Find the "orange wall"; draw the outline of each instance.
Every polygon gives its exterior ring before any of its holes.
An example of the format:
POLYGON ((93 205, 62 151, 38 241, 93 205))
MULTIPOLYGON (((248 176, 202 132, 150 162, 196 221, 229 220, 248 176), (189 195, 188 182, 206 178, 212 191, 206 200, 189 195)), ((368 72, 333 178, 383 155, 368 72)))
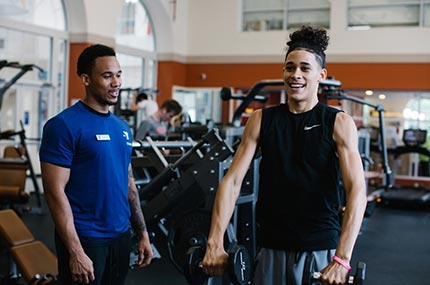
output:
POLYGON ((72 100, 82 99, 85 94, 85 90, 81 80, 76 73, 77 69, 77 61, 80 54, 89 44, 87 43, 74 43, 70 45, 69 68, 69 78, 67 99, 68 105, 71 105, 72 100))
POLYGON ((162 61, 158 63, 158 74, 157 79, 158 77, 157 87, 160 91, 157 97, 157 102, 160 104, 167 99, 172 98, 172 87, 175 85, 182 86, 186 86, 186 77, 187 73, 186 69, 186 65, 181 63, 170 61, 162 62, 162 61))
POLYGON ((419 91, 420 90, 430 90, 430 63, 338 63, 334 64, 327 64, 328 73, 342 82, 342 87, 346 89, 366 89, 403 90, 419 91))
MULTIPOLYGON (((430 63, 333 63, 327 65, 328 75, 342 82, 342 88, 349 89, 368 89, 403 90, 430 90, 430 63)), ((214 87, 219 86, 246 87, 251 87, 255 82, 266 79, 278 79, 282 78, 282 63, 278 64, 187 64, 186 69, 187 74, 186 79, 187 87, 210 86, 214 87), (200 76, 201 72, 206 74, 206 79, 202 80, 200 76)))
MULTIPOLYGON (((172 87, 175 85, 187 87, 221 87, 225 86, 237 88, 249 88, 259 81, 267 79, 281 79, 283 63, 275 64, 271 63, 265 64, 252 63, 248 64, 235 63, 231 64, 226 63, 220 64, 187 64, 171 61, 158 61, 157 87, 160 91, 157 100, 159 104, 172 97, 172 87)), ((328 75, 342 82, 342 88, 349 89, 377 89, 391 90, 430 91, 430 63, 327 63, 328 75)), ((68 99, 69 105, 72 100, 82 98, 84 94, 84 88, 79 78, 76 74, 76 65, 77 59, 82 50, 90 44, 87 43, 75 43, 70 46, 68 99)))
MULTIPOLYGON (((185 64, 174 62, 159 62, 158 87, 160 90, 159 102, 172 96, 172 86, 177 85, 187 87, 222 87, 226 86, 236 88, 242 88, 247 89, 253 86, 256 82, 267 79, 278 79, 282 78, 282 73, 283 63, 275 64, 185 64)), ((430 63, 333 63, 327 65, 328 75, 342 82, 342 88, 349 89, 398 90, 421 91, 423 90, 430 91, 430 63)), ((228 122, 228 111, 229 106, 227 102, 223 102, 222 122, 228 122)), ((332 102, 331 104, 338 104, 338 102, 332 102)))

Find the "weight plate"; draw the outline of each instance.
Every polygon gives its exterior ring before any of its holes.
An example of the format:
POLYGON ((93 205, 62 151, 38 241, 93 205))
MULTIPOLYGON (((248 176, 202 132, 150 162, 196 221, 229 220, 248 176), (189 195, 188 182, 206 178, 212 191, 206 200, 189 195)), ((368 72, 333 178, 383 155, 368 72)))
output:
POLYGON ((249 254, 245 247, 237 245, 230 250, 229 255, 228 267, 229 271, 229 277, 233 284, 246 285, 250 281, 251 273, 251 259, 249 254))
POLYGON ((181 273, 184 274, 184 268, 188 265, 187 253, 191 246, 201 246, 205 249, 210 226, 211 216, 211 212, 203 209, 193 209, 183 214, 182 216, 175 220, 172 226, 169 230, 168 237, 168 242, 167 242, 170 260, 181 273))
POLYGON ((188 249, 187 256, 188 264, 184 267, 185 271, 184 273, 189 284, 192 285, 199 285, 207 283, 208 277, 204 272, 200 265, 204 257, 205 252, 203 247, 199 246, 195 246, 188 249))

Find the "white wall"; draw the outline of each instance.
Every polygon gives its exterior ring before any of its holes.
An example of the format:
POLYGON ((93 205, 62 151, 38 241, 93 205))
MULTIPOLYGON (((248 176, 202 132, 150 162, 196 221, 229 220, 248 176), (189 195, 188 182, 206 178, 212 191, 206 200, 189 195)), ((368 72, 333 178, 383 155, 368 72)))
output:
MULTIPOLYGON (((277 55, 284 54, 284 48, 289 32, 285 31, 253 32, 240 32, 240 1, 224 0, 189 0, 189 43, 188 56, 192 58, 197 56, 201 58, 224 55, 245 56, 249 62, 257 58, 252 56, 272 56, 275 60, 277 55)), ((384 61, 409 62, 413 61, 424 62, 430 62, 430 27, 424 28, 383 28, 364 31, 346 31, 346 0, 332 0, 331 28, 329 32, 331 40, 327 53, 329 61, 384 61)))
MULTIPOLYGON (((142 0, 152 17, 156 38, 157 49, 160 59, 166 60, 171 59, 189 62, 277 62, 283 58, 285 43, 288 38, 289 31, 249 32, 241 32, 240 0, 176 0, 176 14, 174 18, 173 0, 142 0)), ((329 30, 331 42, 327 51, 328 61, 333 62, 430 62, 430 27, 424 28, 382 28, 363 31, 347 31, 346 26, 346 0, 332 0, 331 29, 329 30)), ((86 11, 80 15, 86 17, 82 23, 86 22, 88 36, 114 39, 116 21, 123 0, 67 0, 68 5, 73 5, 74 1, 83 3, 86 11)), ((80 19, 70 19, 71 23, 80 19)))

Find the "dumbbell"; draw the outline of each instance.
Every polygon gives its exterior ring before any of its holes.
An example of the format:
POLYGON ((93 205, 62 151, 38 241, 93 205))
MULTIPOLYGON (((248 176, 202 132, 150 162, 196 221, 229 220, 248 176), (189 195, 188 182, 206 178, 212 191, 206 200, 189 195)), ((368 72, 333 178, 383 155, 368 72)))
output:
MULTIPOLYGON (((228 272, 229 281, 235 285, 244 285, 249 283, 251 278, 251 261, 249 253, 244 246, 238 245, 234 245, 228 252, 228 259, 226 271, 228 272)), ((195 246, 188 249, 187 255, 188 261, 184 269, 184 274, 189 284, 194 285, 198 285, 205 284, 210 277, 203 270, 202 263, 205 253, 205 248, 201 246, 195 246)))
MULTIPOLYGON (((349 276, 349 278, 347 284, 358 285, 364 285, 365 276, 366 270, 366 263, 359 261, 357 264, 356 272, 354 276, 349 276)), ((311 282, 308 284, 317 285, 321 284, 320 280, 321 274, 320 272, 314 272, 311 276, 311 282)))

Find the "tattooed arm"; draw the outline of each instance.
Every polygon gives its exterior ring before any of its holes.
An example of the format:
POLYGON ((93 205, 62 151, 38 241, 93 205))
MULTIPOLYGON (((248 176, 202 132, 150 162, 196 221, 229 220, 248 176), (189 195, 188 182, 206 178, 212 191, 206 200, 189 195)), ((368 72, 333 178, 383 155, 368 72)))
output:
POLYGON ((135 184, 132 172, 131 165, 129 165, 128 186, 128 197, 131 211, 131 215, 130 220, 132 226, 139 238, 138 247, 138 258, 135 262, 138 267, 143 267, 149 265, 151 261, 153 254, 142 210, 141 208, 139 195, 135 184))

